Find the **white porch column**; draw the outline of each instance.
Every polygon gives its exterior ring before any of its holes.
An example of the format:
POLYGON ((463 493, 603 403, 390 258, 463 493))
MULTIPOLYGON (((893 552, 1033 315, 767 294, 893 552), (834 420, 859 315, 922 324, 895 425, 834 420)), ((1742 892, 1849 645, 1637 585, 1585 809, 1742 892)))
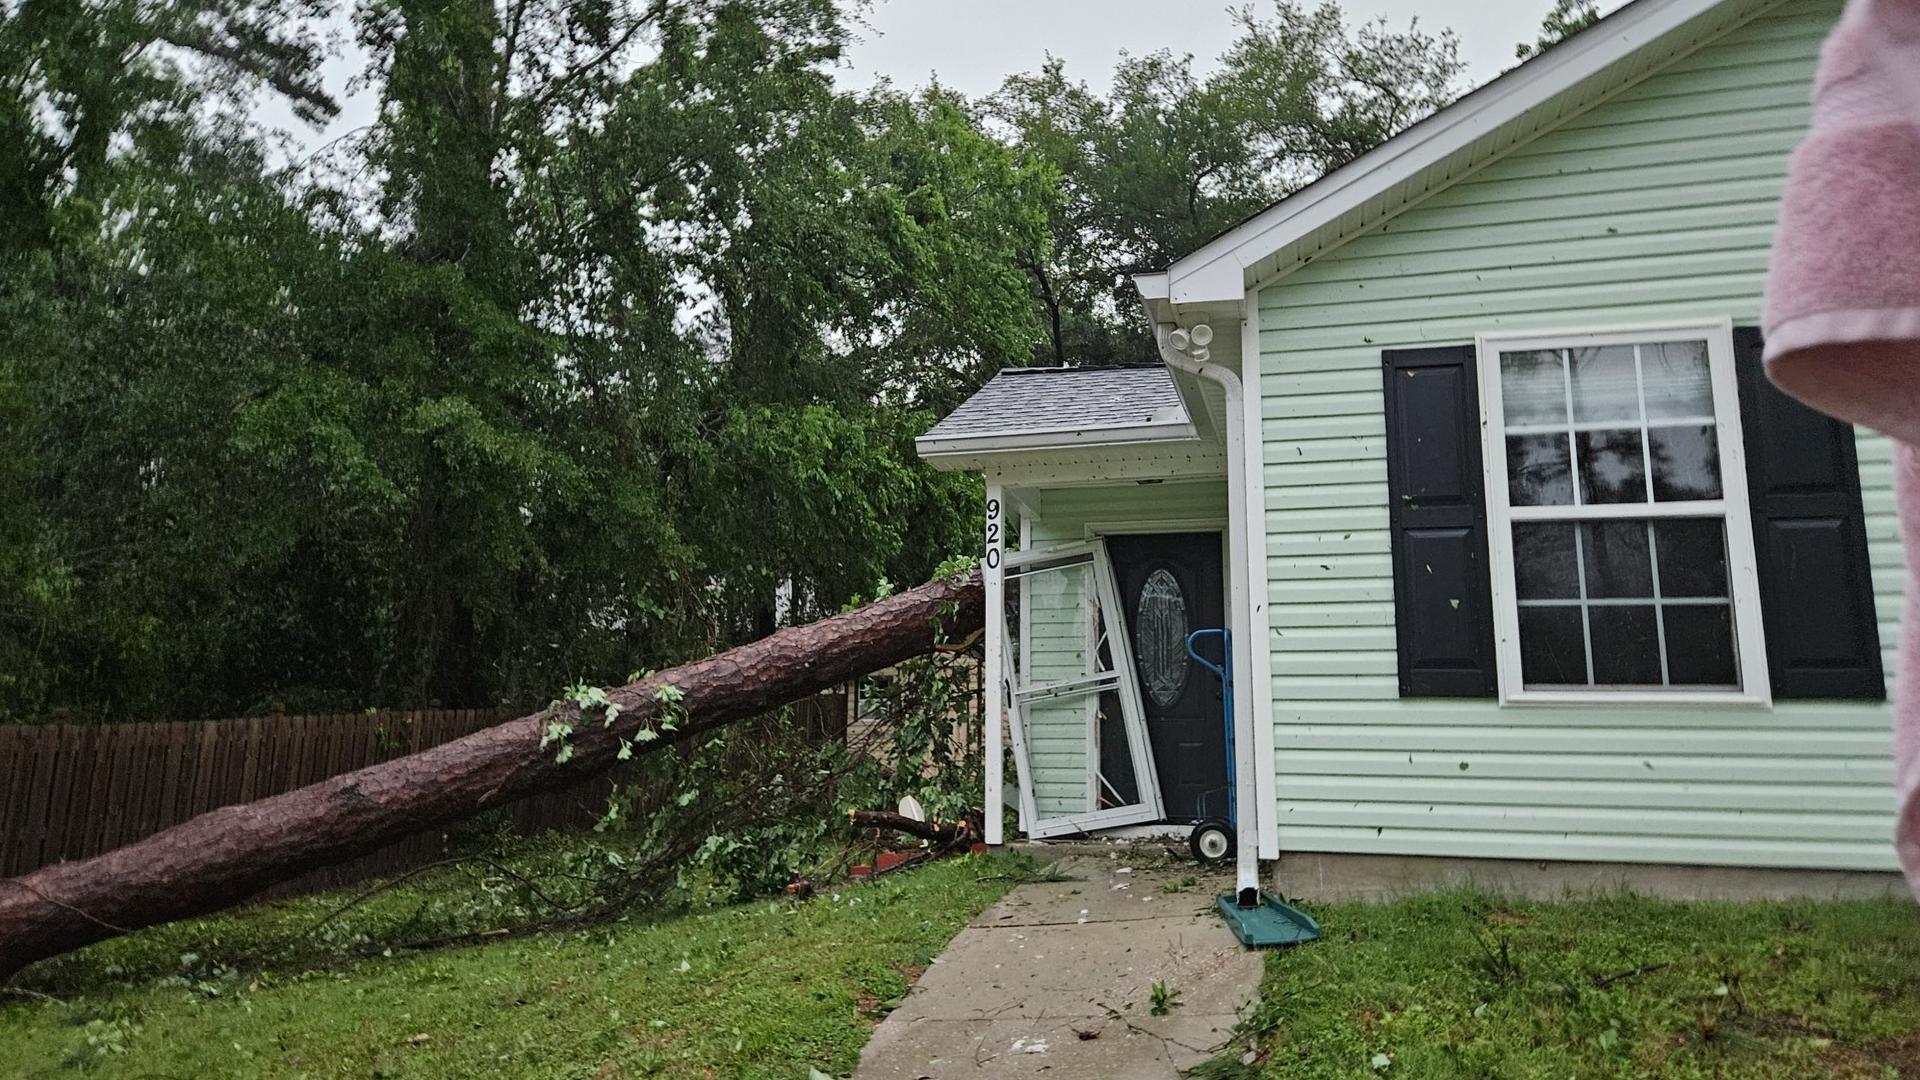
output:
POLYGON ((984 550, 981 564, 984 592, 984 664, 982 713, 984 729, 985 777, 983 803, 985 842, 992 847, 1003 844, 1003 727, 1005 709, 1003 664, 1005 627, 1004 583, 1005 503, 1002 485, 991 480, 986 484, 984 550))

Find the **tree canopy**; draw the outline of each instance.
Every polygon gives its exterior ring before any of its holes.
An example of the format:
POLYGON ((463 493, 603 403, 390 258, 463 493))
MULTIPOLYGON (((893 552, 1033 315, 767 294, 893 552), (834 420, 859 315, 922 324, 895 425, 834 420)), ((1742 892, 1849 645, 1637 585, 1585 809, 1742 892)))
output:
POLYGON ((1515 49, 1516 57, 1524 61, 1542 52, 1568 37, 1600 20, 1597 0, 1557 0, 1544 18, 1535 42, 1520 42, 1515 49))
POLYGON ((1127 361, 1148 355, 1124 275, 1167 261, 1447 101, 1461 73, 1451 34, 1344 24, 1337 8, 1281 4, 1243 16, 1239 38, 1211 75, 1170 54, 1124 58, 1105 94, 1071 78, 1057 61, 976 102, 938 87, 850 92, 834 85, 847 22, 830 0, 356 0, 350 14, 380 106, 376 123, 322 152, 286 162, 250 105, 273 94, 313 121, 337 109, 322 68, 337 7, 322 0, 25 0, 0 12, 0 414, 10 451, 0 469, 0 718, 180 719, 255 711, 274 701, 309 710, 544 701, 562 684, 678 662, 913 581, 974 544, 977 484, 920 465, 911 438, 1004 365, 1127 361))
POLYGON ((1039 73, 1013 76, 982 108, 990 130, 1001 132, 1022 156, 1046 162, 1061 176, 1061 197, 1051 214, 1050 249, 1026 259, 1048 333, 1036 363, 1142 362, 1154 359, 1152 340, 1140 322, 1130 274, 1164 267, 1240 221, 1364 152, 1456 96, 1463 66, 1451 31, 1426 32, 1417 22, 1398 32, 1381 20, 1350 28, 1335 3, 1313 8, 1282 0, 1264 12, 1252 7, 1238 11, 1239 35, 1211 75, 1196 75, 1193 57, 1163 52, 1121 59, 1105 96, 1068 77, 1062 62, 1052 60, 1039 73))

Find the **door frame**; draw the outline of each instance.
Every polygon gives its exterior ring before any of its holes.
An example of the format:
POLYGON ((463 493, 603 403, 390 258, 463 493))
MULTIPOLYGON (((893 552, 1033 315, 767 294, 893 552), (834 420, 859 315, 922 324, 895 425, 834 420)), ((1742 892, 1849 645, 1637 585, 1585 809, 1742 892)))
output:
MULTIPOLYGON (((1222 599, 1225 621, 1231 626, 1233 569, 1228 521, 1226 515, 1148 520, 1092 520, 1084 523, 1083 532, 1089 540, 1121 535, 1138 536, 1193 533, 1217 533, 1220 540, 1222 579, 1222 599)), ((1094 753, 1090 755, 1089 778, 1090 792, 1098 798, 1097 743, 1095 738, 1094 753)), ((1159 783, 1156 762, 1155 783, 1159 783)), ((1160 821, 1165 821, 1163 805, 1162 814, 1160 821)))

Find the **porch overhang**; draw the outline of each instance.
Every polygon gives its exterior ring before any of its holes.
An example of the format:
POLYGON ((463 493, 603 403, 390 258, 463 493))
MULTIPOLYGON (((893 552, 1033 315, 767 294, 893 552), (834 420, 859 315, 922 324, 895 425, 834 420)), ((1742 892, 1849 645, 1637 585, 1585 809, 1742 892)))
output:
POLYGON ((1141 455, 1182 457, 1209 444, 1210 426, 1197 421, 1188 390, 1173 372, 1161 364, 1102 367, 1062 368, 1010 368, 1001 372, 916 441, 917 455, 943 471, 995 472, 1008 465, 1081 461, 1090 458, 1123 460, 1141 455))
POLYGON ((1105 425, 1055 431, 1030 431, 1012 430, 988 435, 951 438, 924 436, 916 440, 916 452, 938 468, 953 469, 944 460, 957 457, 973 458, 1013 451, 1079 450, 1084 448, 1130 446, 1145 443, 1193 441, 1199 437, 1194 425, 1184 419, 1184 413, 1181 419, 1157 423, 1105 425))
POLYGON ((977 473, 1016 487, 1048 487, 1133 483, 1167 480, 1215 478, 1226 476, 1225 448, 1214 442, 1191 437, 1122 443, 1098 443, 959 451, 920 455, 936 470, 977 473))

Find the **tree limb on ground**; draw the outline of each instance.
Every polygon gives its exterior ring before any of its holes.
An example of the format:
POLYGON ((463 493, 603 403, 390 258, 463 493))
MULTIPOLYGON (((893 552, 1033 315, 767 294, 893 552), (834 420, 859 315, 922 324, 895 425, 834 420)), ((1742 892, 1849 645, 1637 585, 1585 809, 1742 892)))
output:
POLYGON ((896 831, 925 840, 942 848, 966 846, 981 839, 981 830, 974 821, 965 819, 955 822, 925 821, 888 811, 853 810, 849 812, 851 824, 858 828, 869 827, 896 831))
POLYGON ((407 836, 441 827, 543 790, 564 787, 617 764, 623 747, 645 754, 737 720, 758 715, 933 649, 941 638, 966 636, 983 623, 984 596, 977 574, 960 582, 937 581, 805 626, 786 628, 758 641, 608 691, 608 699, 620 709, 612 724, 568 702, 399 759, 334 777, 275 797, 217 809, 124 847, 88 859, 48 866, 18 879, 0 880, 0 981, 36 961, 140 928, 217 912, 298 875, 359 857, 407 836), (562 762, 556 745, 541 745, 551 722, 572 722, 571 751, 562 762), (659 690, 678 690, 678 704, 663 704, 659 690))

